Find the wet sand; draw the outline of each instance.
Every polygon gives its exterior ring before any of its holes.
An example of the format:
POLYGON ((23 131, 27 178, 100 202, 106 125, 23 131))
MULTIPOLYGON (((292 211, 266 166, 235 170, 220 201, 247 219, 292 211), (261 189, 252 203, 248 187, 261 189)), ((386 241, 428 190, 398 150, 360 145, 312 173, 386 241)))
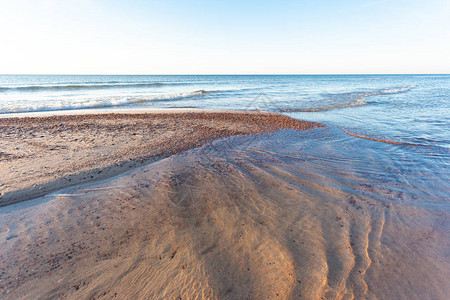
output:
POLYGON ((447 281, 450 274, 449 252, 450 246, 449 213, 430 205, 418 205, 398 190, 402 187, 389 188, 388 184, 381 185, 369 178, 341 168, 342 164, 301 155, 302 140, 315 139, 318 128, 306 131, 285 130, 252 136, 244 135, 233 136, 147 164, 109 179, 68 187, 50 195, 0 208, 0 298, 12 299, 309 299, 446 299, 450 291, 447 281))
POLYGON ((177 153, 203 145, 215 139, 230 136, 271 132, 285 128, 300 130, 320 126, 320 124, 300 121, 281 115, 265 113, 221 112, 184 112, 156 111, 148 114, 139 113, 85 114, 22 118, 0 118, 0 206, 6 205, 38 197, 68 186, 111 177, 128 170, 177 153))

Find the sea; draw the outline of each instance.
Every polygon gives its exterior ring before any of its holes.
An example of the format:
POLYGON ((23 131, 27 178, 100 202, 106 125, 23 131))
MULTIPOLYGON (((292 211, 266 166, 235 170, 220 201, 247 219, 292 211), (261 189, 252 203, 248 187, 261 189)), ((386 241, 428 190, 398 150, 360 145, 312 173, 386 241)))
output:
MULTIPOLYGON (((383 184, 389 184, 410 195, 412 200, 427 203, 440 203, 442 209, 449 210, 448 201, 450 197, 450 75, 138 75, 0 75, 0 117, 27 116, 70 112, 123 111, 136 111, 154 109, 260 110, 281 113, 297 119, 318 122, 325 125, 326 129, 304 142, 298 139, 298 151, 290 154, 317 162, 317 169, 324 170, 332 166, 371 177, 383 184)), ((280 144, 280 149, 287 145, 280 144)))

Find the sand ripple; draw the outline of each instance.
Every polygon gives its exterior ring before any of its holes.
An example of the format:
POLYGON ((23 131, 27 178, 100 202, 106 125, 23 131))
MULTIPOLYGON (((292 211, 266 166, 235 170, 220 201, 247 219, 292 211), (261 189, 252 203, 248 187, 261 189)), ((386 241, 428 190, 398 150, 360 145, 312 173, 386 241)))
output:
MULTIPOLYGON (((400 201, 388 203, 371 196, 376 188, 365 184, 366 180, 331 169, 316 173, 307 160, 295 160, 269 147, 254 146, 239 148, 248 137, 237 137, 166 159, 95 184, 73 187, 43 198, 0 208, 0 294, 2 298, 107 298, 130 299, 134 298, 205 299, 319 299, 323 298, 342 299, 364 298, 445 299, 450 291, 447 284, 450 267, 447 259, 449 246, 448 214, 400 201), (351 192, 344 186, 348 180, 358 187, 351 192)), ((281 138, 275 134, 258 138, 279 143, 281 138)))

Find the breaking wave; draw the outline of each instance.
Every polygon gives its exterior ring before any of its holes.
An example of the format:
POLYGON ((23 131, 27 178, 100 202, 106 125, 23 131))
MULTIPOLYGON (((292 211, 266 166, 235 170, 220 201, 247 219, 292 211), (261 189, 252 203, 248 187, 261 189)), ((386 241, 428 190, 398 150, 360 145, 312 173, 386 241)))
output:
POLYGON ((369 97, 375 96, 396 94, 406 92, 414 88, 414 86, 406 86, 404 87, 388 89, 385 89, 372 92, 358 92, 335 95, 337 99, 334 99, 333 103, 329 105, 320 107, 304 108, 288 108, 278 110, 281 112, 317 112, 350 107, 361 106, 369 104, 363 100, 369 97), (341 103, 343 99, 345 102, 341 103))
POLYGON ((77 101, 72 100, 70 101, 65 101, 43 104, 30 103, 22 106, 17 105, 14 107, 0 109, 0 114, 11 113, 36 112, 45 111, 73 110, 78 109, 104 108, 120 106, 124 106, 143 103, 158 102, 182 100, 184 99, 200 97, 217 92, 215 91, 196 90, 198 91, 154 96, 142 97, 113 97, 103 98, 85 99, 77 101))

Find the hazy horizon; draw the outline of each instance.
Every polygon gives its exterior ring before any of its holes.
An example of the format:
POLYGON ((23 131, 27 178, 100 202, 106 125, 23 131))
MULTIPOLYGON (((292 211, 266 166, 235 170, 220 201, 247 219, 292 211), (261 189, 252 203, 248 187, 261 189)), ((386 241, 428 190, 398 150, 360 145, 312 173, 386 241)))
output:
POLYGON ((254 73, 225 73, 221 74, 211 73, 190 73, 180 74, 176 73, 170 74, 150 74, 115 73, 104 73, 106 74, 98 73, 80 73, 76 74, 52 73, 44 74, 46 73, 29 73, 25 74, 17 73, 0 73, 0 76, 354 76, 389 75, 393 76, 400 75, 409 75, 413 76, 415 75, 419 76, 424 75, 450 75, 450 73, 302 73, 262 73, 258 74, 254 73))

